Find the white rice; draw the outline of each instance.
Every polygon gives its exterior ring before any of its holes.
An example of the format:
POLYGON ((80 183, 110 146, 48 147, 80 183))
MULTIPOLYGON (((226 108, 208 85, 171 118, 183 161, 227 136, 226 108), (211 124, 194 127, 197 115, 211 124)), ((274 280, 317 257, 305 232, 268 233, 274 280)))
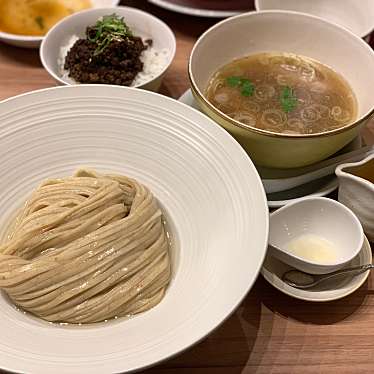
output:
MULTIPOLYGON (((151 80, 160 74, 164 68, 167 64, 170 54, 169 49, 164 49, 158 50, 152 46, 148 46, 148 48, 142 52, 140 58, 143 63, 143 70, 137 74, 131 86, 138 86, 146 82, 151 80)), ((64 65, 66 57, 69 51, 75 43, 79 38, 77 35, 73 35, 68 41, 66 45, 62 46, 60 49, 58 60, 58 72, 60 76, 66 83, 73 84, 78 84, 75 80, 69 77, 69 72, 64 69, 64 65)))

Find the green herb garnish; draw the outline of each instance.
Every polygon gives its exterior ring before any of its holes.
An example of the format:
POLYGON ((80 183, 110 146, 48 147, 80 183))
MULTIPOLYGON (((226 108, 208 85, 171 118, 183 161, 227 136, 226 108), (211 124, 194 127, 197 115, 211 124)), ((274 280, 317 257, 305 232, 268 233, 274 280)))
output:
POLYGON ((241 87, 241 94, 244 96, 252 96, 254 92, 254 86, 252 82, 249 79, 236 76, 231 76, 226 78, 226 81, 229 86, 234 87, 241 87))
POLYGON ((44 21, 43 17, 39 16, 38 15, 35 19, 35 22, 38 24, 39 28, 43 30, 44 28, 44 21))
POLYGON ((253 83, 252 83, 247 79, 242 79, 242 85, 241 94, 244 96, 252 96, 254 92, 254 87, 253 83))
POLYGON ((285 113, 288 113, 295 109, 297 105, 297 98, 295 95, 293 90, 289 86, 285 86, 282 90, 280 97, 280 101, 282 108, 285 113))
POLYGON ((103 52, 108 45, 114 40, 122 40, 132 35, 132 33, 128 26, 125 24, 123 16, 121 19, 117 14, 113 14, 108 16, 103 16, 102 19, 98 20, 94 27, 92 29, 96 32, 94 36, 90 35, 87 35, 87 39, 91 42, 96 43, 97 47, 94 52, 95 56, 103 52))
POLYGON ((241 78, 237 76, 230 76, 232 77, 228 77, 226 80, 229 86, 234 87, 236 87, 240 85, 241 83, 241 78))

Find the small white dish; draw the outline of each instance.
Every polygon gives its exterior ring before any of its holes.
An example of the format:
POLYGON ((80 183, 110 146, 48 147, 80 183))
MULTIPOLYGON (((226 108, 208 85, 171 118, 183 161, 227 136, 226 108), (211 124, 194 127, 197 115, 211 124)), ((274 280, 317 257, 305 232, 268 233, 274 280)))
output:
POLYGON ((266 178, 262 177, 263 184, 266 192, 271 193, 283 191, 302 185, 327 176, 333 175, 337 166, 350 162, 356 162, 374 153, 374 146, 366 146, 352 151, 340 153, 339 154, 322 161, 316 163, 302 168, 297 168, 297 170, 289 176, 285 176, 281 178, 266 178))
MULTIPOLYGON (((343 298, 351 294, 361 287, 368 277, 370 273, 369 271, 353 277, 348 276, 329 281, 323 282, 309 289, 304 290, 291 287, 282 280, 282 275, 287 271, 291 270, 292 267, 284 263, 269 255, 268 254, 261 270, 262 276, 274 287, 286 295, 302 300, 313 302, 327 302, 343 298)), ((363 245, 359 254, 345 267, 350 267, 364 265, 372 262, 372 254, 369 242, 365 236, 363 245)))
MULTIPOLYGON (((338 183, 337 179, 334 175, 330 175, 321 179, 315 180, 312 182, 298 186, 294 188, 279 192, 266 194, 269 208, 278 208, 294 202, 306 197, 320 197, 325 196, 334 191, 338 187, 338 183)), ((274 169, 255 166, 262 179, 279 179, 299 175, 294 169, 274 169)), ((183 103, 201 112, 201 110, 193 96, 192 91, 189 89, 182 94, 178 100, 183 103)), ((331 157, 361 148, 362 142, 360 137, 357 137, 340 151, 331 157)))
POLYGON ((255 0, 255 7, 257 11, 268 10, 281 10, 296 11, 314 15, 347 28, 358 36, 363 38, 370 34, 374 27, 374 2, 371 0, 338 0, 340 1, 332 0, 255 0))
MULTIPOLYGON (((326 196, 338 188, 339 184, 337 177, 334 175, 330 175, 298 186, 293 188, 273 193, 267 193, 268 205, 271 208, 278 208, 298 201, 306 197, 321 197, 326 196)), ((270 178, 274 180, 300 175, 297 170, 287 169, 273 169, 258 167, 256 166, 257 170, 262 178, 265 190, 266 190, 266 183, 264 183, 265 178, 270 178)), ((362 146, 362 140, 360 136, 358 136, 351 142, 337 153, 331 156, 332 158, 338 155, 343 155, 344 153, 351 152, 355 150, 359 150, 362 146)))
MULTIPOLYGON (((151 3, 165 9, 179 13, 194 16, 214 18, 224 18, 236 15, 242 13, 242 12, 251 10, 250 3, 248 3, 248 7, 245 9, 238 10, 238 7, 232 6, 232 9, 225 7, 227 9, 212 9, 211 6, 204 8, 204 2, 206 5, 207 1, 200 1, 199 5, 197 1, 181 1, 159 0, 147 0, 151 3)), ((232 4, 236 1, 231 1, 232 4)), ((240 2, 243 3, 243 1, 240 2)))
POLYGON ((374 185, 373 181, 374 177, 374 154, 371 154, 359 162, 342 164, 337 167, 336 172, 339 182, 339 191, 338 198, 340 202, 349 208, 355 213, 362 224, 365 232, 370 241, 374 241, 374 185), (370 177, 372 181, 369 180, 370 177))
MULTIPOLYGON (((29 48, 38 48, 45 36, 32 36, 12 34, 0 31, 0 41, 12 45, 20 47, 29 48)), ((119 4, 120 0, 91 0, 93 8, 114 7, 119 4)))
POLYGON ((62 20, 49 30, 44 39, 41 45, 40 52, 40 56, 43 66, 52 77, 61 85, 72 85, 71 81, 62 77, 60 55, 60 49, 67 46, 72 36, 81 38, 85 37, 85 31, 87 26, 95 24, 98 19, 103 16, 115 13, 119 16, 124 18, 126 23, 136 36, 140 36, 143 39, 153 39, 152 48, 161 51, 169 51, 164 65, 160 72, 143 83, 132 87, 142 88, 153 91, 158 91, 163 77, 174 57, 176 49, 176 40, 173 32, 165 23, 156 17, 146 12, 135 8, 118 6, 114 8, 89 9, 72 15, 62 20))
POLYGON ((299 270, 312 274, 326 274, 342 268, 354 258, 360 251, 363 245, 364 235, 360 222, 350 209, 335 200, 321 197, 306 198, 279 209, 270 215, 269 243, 279 249, 269 247, 269 254, 299 270), (300 241, 296 246, 297 252, 292 252, 288 249, 289 243, 303 237, 308 241, 305 248, 301 248, 304 244, 300 241), (316 246, 311 252, 310 241, 306 238, 312 238, 312 242, 318 239, 319 244, 330 245, 326 248, 316 246))

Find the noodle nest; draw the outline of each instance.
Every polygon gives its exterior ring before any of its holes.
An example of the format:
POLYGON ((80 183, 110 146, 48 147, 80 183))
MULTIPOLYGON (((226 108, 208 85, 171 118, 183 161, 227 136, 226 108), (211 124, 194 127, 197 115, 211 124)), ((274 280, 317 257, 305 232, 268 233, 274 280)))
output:
POLYGON ((155 198, 146 187, 134 180, 120 175, 102 175, 90 170, 78 170, 73 177, 46 180, 33 193, 9 229, 6 240, 0 246, 0 286, 17 306, 47 321, 73 323, 91 323, 134 314, 150 309, 161 301, 170 278, 169 244, 162 220, 162 214, 155 198))

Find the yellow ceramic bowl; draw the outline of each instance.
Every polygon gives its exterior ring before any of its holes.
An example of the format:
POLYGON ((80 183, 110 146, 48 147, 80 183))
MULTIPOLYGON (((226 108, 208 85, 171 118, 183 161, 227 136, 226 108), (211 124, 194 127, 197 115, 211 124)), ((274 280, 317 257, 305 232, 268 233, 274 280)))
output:
POLYGON ((374 52, 365 42, 346 29, 317 17, 300 13, 287 11, 264 11, 247 13, 227 19, 215 25, 204 33, 197 41, 192 51, 189 62, 189 75, 192 91, 202 110, 232 134, 248 153, 257 165, 275 168, 287 168, 300 167, 317 162, 331 155, 343 147, 356 137, 374 111, 374 99, 370 93, 374 85, 374 52), (252 54, 272 51, 295 53, 313 58, 329 66, 344 76, 351 86, 357 98, 358 104, 358 118, 355 122, 338 129, 323 133, 303 135, 278 134, 248 126, 229 117, 209 103, 203 93, 213 73, 222 66, 236 58, 252 54))

